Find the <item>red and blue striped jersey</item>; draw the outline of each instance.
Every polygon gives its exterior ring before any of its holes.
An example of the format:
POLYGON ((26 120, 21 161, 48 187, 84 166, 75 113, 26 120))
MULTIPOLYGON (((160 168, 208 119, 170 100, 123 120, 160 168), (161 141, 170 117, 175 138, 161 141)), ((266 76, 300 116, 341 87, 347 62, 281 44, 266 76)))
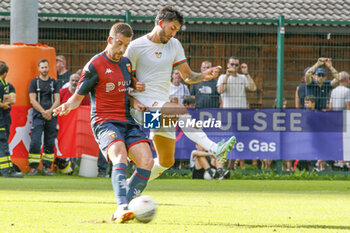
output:
POLYGON ((91 106, 91 122, 101 123, 107 121, 134 121, 130 114, 130 105, 128 97, 129 86, 131 85, 131 64, 128 58, 122 57, 119 62, 115 62, 109 59, 105 53, 106 52, 102 52, 94 56, 85 66, 80 78, 77 90, 77 94, 84 95, 90 94, 91 106))

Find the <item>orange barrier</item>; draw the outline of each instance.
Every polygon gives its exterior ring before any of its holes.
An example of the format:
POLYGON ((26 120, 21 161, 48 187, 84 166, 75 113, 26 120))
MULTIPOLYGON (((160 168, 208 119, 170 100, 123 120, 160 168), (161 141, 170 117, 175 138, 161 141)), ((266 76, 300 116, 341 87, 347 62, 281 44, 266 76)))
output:
POLYGON ((5 80, 15 86, 17 99, 16 105, 21 106, 30 106, 28 91, 30 82, 33 78, 39 75, 38 68, 38 61, 42 59, 47 59, 50 65, 49 76, 56 79, 57 78, 56 63, 56 53, 54 48, 44 45, 38 44, 34 45, 18 44, 13 45, 0 45, 0 60, 5 62, 9 68, 9 72, 5 80))
MULTIPOLYGON (((56 61, 56 53, 54 48, 44 45, 39 44, 32 45, 20 43, 17 43, 13 45, 0 45, 0 60, 5 62, 9 68, 9 71, 6 78, 6 81, 12 84, 16 90, 16 106, 23 107, 27 107, 22 110, 23 116, 19 113, 21 115, 14 114, 14 111, 11 112, 12 119, 17 118, 26 118, 27 108, 31 107, 29 100, 29 95, 28 93, 30 81, 39 75, 38 68, 38 61, 42 59, 47 59, 50 65, 49 76, 57 80, 56 61)), ((20 152, 20 159, 15 156, 11 156, 15 163, 19 163, 19 166, 25 171, 29 170, 28 161, 28 153, 26 149, 26 154, 23 156, 20 152)), ((13 130, 16 126, 13 124, 11 134, 14 134, 13 130)), ((18 146, 24 147, 23 142, 18 146)), ((14 153, 16 153, 15 149, 14 153)))

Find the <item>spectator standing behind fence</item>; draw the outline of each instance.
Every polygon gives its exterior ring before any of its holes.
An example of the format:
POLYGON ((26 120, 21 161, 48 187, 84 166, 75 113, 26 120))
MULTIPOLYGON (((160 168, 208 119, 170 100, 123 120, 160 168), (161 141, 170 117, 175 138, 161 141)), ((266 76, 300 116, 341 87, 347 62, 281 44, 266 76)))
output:
MULTIPOLYGON (((313 95, 309 95, 304 98, 304 103, 305 109, 309 110, 313 110, 315 109, 315 105, 316 103, 315 99, 313 95)), ((296 160, 294 161, 293 170, 298 166, 299 170, 309 170, 308 163, 308 161, 302 160, 296 160)), ((313 161, 312 164, 315 164, 315 161, 313 161)))
POLYGON ((8 84, 5 80, 9 69, 5 62, 0 61, 0 167, 1 173, 4 178, 22 178, 23 174, 14 170, 13 164, 11 160, 10 155, 8 140, 9 132, 8 118, 7 111, 9 115, 10 106, 13 102, 13 99, 9 93, 9 88, 8 84))
POLYGON ((336 69, 332 66, 332 62, 330 58, 319 58, 317 62, 307 71, 305 79, 307 86, 307 95, 312 95, 316 98, 316 102, 315 109, 318 110, 323 110, 327 109, 327 101, 329 100, 331 89, 337 86, 339 82, 339 75, 336 69), (333 80, 326 80, 326 72, 324 68, 321 68, 321 66, 327 67, 330 71, 333 77, 333 80), (317 76, 315 80, 313 80, 313 74, 316 74, 317 76))
POLYGON ((254 81, 248 72, 248 65, 244 63, 240 66, 239 59, 238 57, 230 57, 227 64, 227 68, 226 74, 220 75, 218 80, 217 87, 218 92, 221 96, 223 104, 223 108, 235 108, 246 109, 247 105, 246 90, 252 91, 256 91, 256 85, 254 81), (240 67, 242 74, 238 73, 240 67))
MULTIPOLYGON (((209 80, 204 80, 200 82, 193 85, 191 91, 191 95, 195 97, 196 104, 196 108, 219 108, 220 106, 219 98, 219 94, 217 91, 217 81, 216 79, 213 79, 209 80)), ((208 61, 203 61, 201 65, 201 72, 203 72, 208 69, 212 67, 212 63, 208 61)))
MULTIPOLYGON (((217 91, 221 96, 222 101, 223 105, 223 108, 231 108, 246 109, 248 105, 246 95, 246 90, 252 91, 256 91, 256 85, 254 81, 248 72, 248 64, 244 63, 240 65, 238 57, 233 56, 228 59, 226 74, 220 75, 218 80, 217 87, 217 91), (240 67, 242 74, 238 73, 240 67)), ((241 168, 245 168, 245 164, 244 160, 236 160, 236 165, 239 161, 241 168)), ((257 160, 253 160, 253 165, 256 165, 257 160)))
POLYGON ((333 110, 350 110, 350 90, 347 86, 349 83, 349 75, 347 72, 343 71, 339 73, 339 84, 336 88, 332 90, 331 94, 330 103, 330 108, 333 110))
POLYGON ((303 76, 301 79, 301 83, 299 85, 296 89, 295 96, 295 108, 298 109, 303 109, 305 108, 304 103, 304 99, 306 95, 306 89, 307 87, 305 82, 305 78, 307 71, 311 68, 309 67, 308 67, 304 69, 303 76))
MULTIPOLYGON (((330 103, 330 109, 335 110, 350 110, 350 90, 347 86, 349 83, 349 75, 347 72, 343 71, 339 73, 339 84, 336 88, 332 90, 331 94, 330 103)), ((343 169, 347 170, 347 167, 349 167, 349 162, 343 161, 335 161, 334 166, 342 167, 343 169)))
POLYGON ((31 131, 31 141, 29 151, 29 163, 30 169, 29 176, 35 176, 38 172, 38 167, 41 160, 42 134, 44 133, 44 148, 42 157, 43 167, 43 174, 49 176, 53 176, 51 169, 52 162, 54 161, 54 153, 55 141, 57 134, 56 124, 57 122, 57 117, 52 116, 53 109, 59 105, 60 101, 59 87, 57 81, 48 76, 49 70, 49 62, 45 59, 41 59, 38 64, 39 76, 31 80, 29 88, 29 94, 30 102, 34 108, 31 131))
POLYGON ((185 96, 190 96, 190 93, 188 88, 186 84, 181 83, 182 79, 182 77, 180 71, 176 69, 173 69, 172 74, 170 86, 170 102, 173 103, 177 103, 183 105, 183 101, 185 96))
MULTIPOLYGON (((56 58, 57 77, 57 81, 60 89, 61 88, 66 84, 69 83, 70 76, 72 75, 72 72, 67 69, 66 66, 66 60, 65 56, 61 55, 58 55, 56 58)), ((69 85, 65 86, 66 87, 69 85)))

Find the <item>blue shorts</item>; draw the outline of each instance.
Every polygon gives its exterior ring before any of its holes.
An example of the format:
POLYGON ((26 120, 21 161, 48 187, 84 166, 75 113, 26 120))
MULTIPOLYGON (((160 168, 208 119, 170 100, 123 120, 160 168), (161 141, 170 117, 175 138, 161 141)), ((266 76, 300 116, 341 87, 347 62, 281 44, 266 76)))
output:
POLYGON ((140 129, 138 125, 127 122, 120 121, 116 122, 110 122, 96 123, 92 126, 94 137, 98 144, 101 151, 108 161, 107 151, 109 147, 113 143, 117 141, 123 141, 125 145, 127 150, 134 145, 141 142, 148 142, 150 145, 150 142, 144 132, 140 129))

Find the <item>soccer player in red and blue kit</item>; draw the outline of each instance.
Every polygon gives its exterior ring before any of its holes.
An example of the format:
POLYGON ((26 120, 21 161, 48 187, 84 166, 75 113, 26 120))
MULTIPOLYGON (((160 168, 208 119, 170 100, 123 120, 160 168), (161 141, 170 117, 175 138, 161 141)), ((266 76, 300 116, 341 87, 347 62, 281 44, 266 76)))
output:
POLYGON ((85 95, 89 94, 91 101, 91 125, 95 138, 99 145, 100 149, 106 158, 112 162, 113 166, 111 181, 116 198, 118 207, 111 219, 122 223, 134 218, 132 211, 128 209, 128 203, 136 196, 140 195, 146 186, 150 175, 150 171, 153 165, 153 160, 148 139, 135 122, 129 113, 130 104, 141 111, 146 110, 145 106, 138 102, 128 95, 129 87, 131 83, 131 65, 129 59, 122 57, 133 36, 133 32, 130 26, 124 23, 117 23, 111 27, 108 39, 108 44, 105 50, 101 53, 94 56, 85 66, 79 82, 77 90, 73 96, 66 102, 54 110, 54 115, 63 115, 68 113, 79 106, 85 95), (137 167, 129 182, 126 181, 127 158, 128 152, 132 160, 136 163, 137 167))

